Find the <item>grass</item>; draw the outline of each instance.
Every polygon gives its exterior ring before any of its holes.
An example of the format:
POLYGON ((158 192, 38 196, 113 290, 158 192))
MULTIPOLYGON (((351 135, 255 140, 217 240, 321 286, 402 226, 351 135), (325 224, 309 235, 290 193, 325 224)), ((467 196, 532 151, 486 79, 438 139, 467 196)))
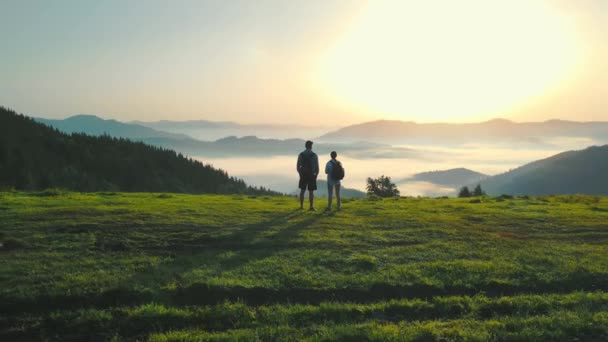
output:
POLYGON ((608 197, 562 196, 530 198, 434 199, 364 199, 348 201, 341 212, 299 212, 296 198, 285 197, 110 193, 84 194, 53 190, 41 193, 0 192, 0 338, 4 340, 102 340, 200 341, 213 340, 383 340, 608 340, 608 197))

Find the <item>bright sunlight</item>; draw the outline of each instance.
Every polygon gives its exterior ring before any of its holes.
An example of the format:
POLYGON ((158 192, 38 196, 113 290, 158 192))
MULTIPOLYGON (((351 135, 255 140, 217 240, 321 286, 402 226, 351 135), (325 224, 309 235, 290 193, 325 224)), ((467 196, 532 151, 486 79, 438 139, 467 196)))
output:
POLYGON ((498 1, 476 0, 454 1, 372 1, 369 5, 319 61, 317 77, 323 92, 341 105, 383 116, 420 121, 457 121, 476 120, 494 117, 555 89, 574 75, 582 59, 582 50, 573 24, 551 8, 549 3, 538 1, 498 1))

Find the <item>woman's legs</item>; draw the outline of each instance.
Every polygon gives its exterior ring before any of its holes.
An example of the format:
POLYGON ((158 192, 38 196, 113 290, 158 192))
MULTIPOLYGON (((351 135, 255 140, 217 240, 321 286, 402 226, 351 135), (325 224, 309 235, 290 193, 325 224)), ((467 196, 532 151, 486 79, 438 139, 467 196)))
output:
POLYGON ((329 210, 331 209, 333 193, 333 185, 330 185, 328 181, 328 205, 327 209, 329 210))
POLYGON ((336 183, 335 185, 335 189, 337 202, 337 207, 339 211, 341 208, 341 202, 340 187, 341 187, 340 183, 336 183))

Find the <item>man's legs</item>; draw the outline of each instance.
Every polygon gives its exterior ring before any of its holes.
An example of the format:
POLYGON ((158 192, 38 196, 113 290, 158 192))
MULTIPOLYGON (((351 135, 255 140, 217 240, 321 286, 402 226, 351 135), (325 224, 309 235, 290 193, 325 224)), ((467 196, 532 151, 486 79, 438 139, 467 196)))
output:
POLYGON ((309 190, 309 195, 310 209, 313 210, 314 210, 314 190, 309 190))
POLYGON ((303 209, 304 197, 304 196, 306 189, 304 188, 305 189, 301 189, 300 196, 299 195, 300 203, 300 209, 303 209))

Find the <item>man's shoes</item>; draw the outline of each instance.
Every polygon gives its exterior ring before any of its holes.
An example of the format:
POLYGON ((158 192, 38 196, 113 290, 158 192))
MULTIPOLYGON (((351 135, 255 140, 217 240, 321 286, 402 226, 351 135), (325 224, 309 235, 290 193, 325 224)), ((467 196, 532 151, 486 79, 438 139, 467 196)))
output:
POLYGON ((311 207, 310 206, 309 211, 316 211, 317 209, 313 207, 311 207))

